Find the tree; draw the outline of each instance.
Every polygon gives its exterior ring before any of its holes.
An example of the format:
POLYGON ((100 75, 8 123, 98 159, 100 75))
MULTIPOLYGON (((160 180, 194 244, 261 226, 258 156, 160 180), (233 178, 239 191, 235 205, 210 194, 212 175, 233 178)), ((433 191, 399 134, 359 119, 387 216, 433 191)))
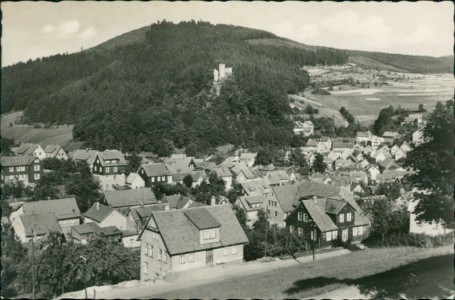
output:
POLYGON ((197 150, 197 145, 195 143, 191 143, 185 148, 185 152, 187 156, 196 156, 197 150))
POLYGON ((307 105, 305 109, 305 113, 311 115, 315 113, 314 109, 311 105, 307 105))
POLYGON ((255 165, 268 165, 272 163, 273 163, 273 156, 274 158, 273 152, 271 149, 267 148, 261 148, 257 153, 257 155, 255 159, 255 165))
POLYGON ((419 104, 418 108, 418 112, 425 112, 428 110, 425 109, 423 104, 419 104))
POLYGON ((327 165, 324 162, 324 157, 319 153, 317 153, 315 157, 315 160, 313 164, 313 170, 316 172, 322 173, 327 169, 327 165))
POLYGON ((98 180, 91 175, 88 165, 84 162, 78 162, 76 165, 78 172, 72 175, 69 180, 65 183, 65 187, 66 193, 70 194, 75 195, 76 201, 78 206, 82 213, 88 210, 93 204, 101 199, 100 189, 100 185, 98 180))
POLYGON ((300 148, 297 148, 293 150, 291 154, 290 160, 292 164, 299 168, 306 168, 308 167, 308 163, 305 157, 300 148))
POLYGON ((376 195, 385 195, 389 200, 393 201, 400 197, 401 193, 401 189, 402 187, 400 183, 398 182, 386 182, 379 184, 376 191, 375 192, 376 195))
POLYGON ((15 140, 0 136, 1 144, 1 154, 4 155, 10 155, 11 151, 11 147, 14 145, 14 141, 15 140))
POLYGON ((126 174, 128 174, 132 172, 137 172, 141 165, 142 157, 139 156, 135 154, 131 154, 133 155, 125 156, 125 158, 128 162, 128 164, 126 168, 126 174))
POLYGON ((236 206, 235 204, 233 209, 238 221, 239 221, 240 225, 245 229, 246 227, 247 215, 244 209, 243 209, 237 205, 236 206))
POLYGON ((433 112, 429 117, 426 127, 423 130, 423 135, 426 142, 416 147, 408 153, 405 162, 405 166, 413 168, 417 173, 410 175, 405 180, 418 189, 414 194, 414 198, 418 201, 414 211, 417 216, 417 221, 434 222, 444 221, 448 226, 453 226, 453 201, 454 179, 454 159, 453 155, 454 143, 454 111, 453 101, 447 102, 445 106, 440 102, 437 103, 433 112))
POLYGON ((353 115, 348 111, 347 110, 345 107, 341 107, 340 112, 343 116, 348 122, 350 124, 355 124, 355 119, 353 115))
POLYGON ((190 175, 186 175, 183 179, 183 184, 189 188, 191 188, 193 183, 193 177, 190 175))

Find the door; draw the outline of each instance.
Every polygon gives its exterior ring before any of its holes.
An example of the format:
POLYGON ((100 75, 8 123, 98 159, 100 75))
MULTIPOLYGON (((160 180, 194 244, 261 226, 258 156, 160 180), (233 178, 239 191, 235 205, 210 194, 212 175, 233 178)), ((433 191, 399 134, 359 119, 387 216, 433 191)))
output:
POLYGON ((344 228, 343 230, 342 228, 342 241, 345 242, 348 240, 348 228, 344 228))
POLYGON ((207 250, 206 253, 206 264, 212 264, 213 262, 213 250, 207 250))

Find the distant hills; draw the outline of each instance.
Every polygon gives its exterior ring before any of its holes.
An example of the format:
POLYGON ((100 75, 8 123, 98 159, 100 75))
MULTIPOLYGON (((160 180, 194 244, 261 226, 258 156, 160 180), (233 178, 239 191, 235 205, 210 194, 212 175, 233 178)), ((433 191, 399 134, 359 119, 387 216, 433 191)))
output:
POLYGON ((305 45, 281 38, 264 31, 228 25, 214 25, 204 22, 185 22, 174 24, 163 21, 119 36, 88 50, 68 55, 57 55, 11 66, 2 69, 2 112, 24 110, 24 121, 58 124, 74 124, 73 138, 85 141, 87 145, 99 148, 118 148, 128 151, 139 151, 144 150, 167 154, 175 147, 184 147, 193 142, 202 151, 227 143, 250 146, 271 145, 289 145, 293 139, 288 94, 294 94, 306 88, 309 83, 309 75, 300 67, 321 64, 344 64, 350 61, 365 67, 426 73, 452 72, 453 57, 437 58, 342 50, 305 45), (221 62, 233 68, 234 76, 223 83, 219 97, 213 90, 213 70, 221 62))

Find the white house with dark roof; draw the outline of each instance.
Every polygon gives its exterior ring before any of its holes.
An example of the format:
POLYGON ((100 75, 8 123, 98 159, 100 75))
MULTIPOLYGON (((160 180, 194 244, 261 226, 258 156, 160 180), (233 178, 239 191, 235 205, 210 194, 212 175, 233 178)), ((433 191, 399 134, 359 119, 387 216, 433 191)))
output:
POLYGON ((247 218, 246 223, 247 226, 251 226, 257 221, 258 217, 258 211, 263 210, 267 207, 267 201, 271 202, 269 197, 259 196, 240 196, 234 204, 243 209, 246 213, 247 218))
POLYGON ((141 266, 140 277, 142 281, 165 277, 170 273, 178 272, 212 265, 228 263, 243 263, 243 246, 248 243, 248 239, 230 206, 226 205, 216 205, 177 210, 153 212, 139 237, 141 244, 141 266))
POLYGON ((144 188, 145 186, 145 182, 139 174, 132 172, 126 177, 126 184, 132 189, 144 188))
POLYGON ((31 155, 40 159, 41 160, 45 159, 47 157, 45 152, 43 148, 38 144, 24 143, 26 144, 22 144, 18 147, 13 150, 14 155, 18 156, 31 155))
POLYGON ((18 239, 23 243, 31 242, 32 237, 35 242, 46 236, 51 232, 62 232, 59 222, 55 214, 51 212, 42 213, 24 214, 19 216, 17 220, 14 221, 13 226, 16 237, 18 239))
POLYGON ((88 211, 84 213, 84 224, 90 223, 92 222, 96 223, 101 227, 107 227, 114 226, 121 230, 126 230, 131 229, 132 226, 128 223, 126 216, 113 208, 109 206, 103 205, 96 201, 88 211))
POLYGON ((20 224, 18 224, 19 218, 23 215, 41 214, 50 213, 55 215, 62 232, 69 236, 71 230, 71 226, 79 225, 81 220, 81 214, 77 204, 75 198, 65 198, 67 199, 45 200, 30 202, 25 202, 15 211, 11 213, 10 220, 16 233, 20 235, 22 230, 20 224))
POLYGON ((63 146, 61 146, 57 144, 51 144, 53 145, 49 145, 45 146, 44 151, 46 155, 46 158, 56 158, 62 160, 67 160, 68 158, 68 156, 62 147, 63 146))

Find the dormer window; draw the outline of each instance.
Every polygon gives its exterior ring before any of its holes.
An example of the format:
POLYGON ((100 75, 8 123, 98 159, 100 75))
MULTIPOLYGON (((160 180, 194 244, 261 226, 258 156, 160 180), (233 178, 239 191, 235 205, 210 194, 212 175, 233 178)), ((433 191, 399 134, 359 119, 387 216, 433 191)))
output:
POLYGON ((340 223, 344 223, 344 214, 340 214, 339 217, 339 221, 340 223))
POLYGON ((216 236, 214 228, 213 230, 211 230, 204 232, 204 240, 215 239, 216 236))

